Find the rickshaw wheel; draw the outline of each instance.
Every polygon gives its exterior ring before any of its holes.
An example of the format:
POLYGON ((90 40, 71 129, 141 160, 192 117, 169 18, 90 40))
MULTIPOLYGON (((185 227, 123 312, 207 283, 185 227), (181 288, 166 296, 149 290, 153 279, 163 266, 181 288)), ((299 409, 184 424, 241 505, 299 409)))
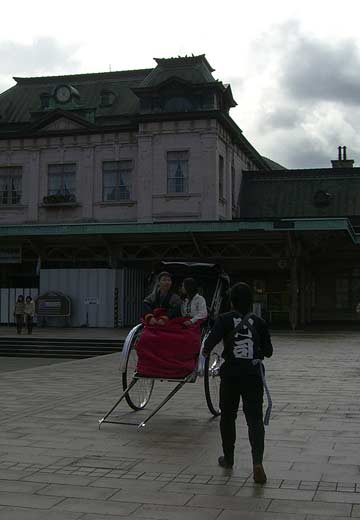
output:
MULTIPOLYGON (((128 404, 133 410, 137 411, 145 408, 149 401, 151 396, 155 380, 147 378, 140 378, 130 391, 125 397, 128 404)), ((123 390, 125 391, 131 381, 136 370, 138 358, 137 353, 135 348, 137 343, 139 340, 142 330, 139 330, 133 338, 126 359, 125 370, 122 375, 122 382, 123 390)))
POLYGON ((220 393, 220 372, 221 360, 222 344, 218 344, 211 352, 205 361, 204 372, 204 380, 205 396, 209 410, 215 417, 221 415, 219 403, 220 393))

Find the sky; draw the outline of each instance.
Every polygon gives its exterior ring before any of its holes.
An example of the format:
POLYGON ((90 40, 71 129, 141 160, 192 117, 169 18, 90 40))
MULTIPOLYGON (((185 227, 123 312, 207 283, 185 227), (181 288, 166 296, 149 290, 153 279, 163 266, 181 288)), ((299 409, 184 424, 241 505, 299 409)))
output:
POLYGON ((33 76, 84 73, 147 68, 155 66, 154 58, 204 54, 214 69, 213 77, 231 85, 237 105, 230 113, 247 138, 259 153, 289 168, 331 167, 330 159, 337 159, 337 146, 347 146, 347 156, 360 166, 360 38, 359 34, 360 0, 345 0, 335 3, 324 0, 249 0, 183 0, 176 2, 169 0, 141 0, 126 2, 119 0, 50 2, 42 0, 19 0, 1 5, 0 58, 0 93, 14 85, 13 76, 33 76))

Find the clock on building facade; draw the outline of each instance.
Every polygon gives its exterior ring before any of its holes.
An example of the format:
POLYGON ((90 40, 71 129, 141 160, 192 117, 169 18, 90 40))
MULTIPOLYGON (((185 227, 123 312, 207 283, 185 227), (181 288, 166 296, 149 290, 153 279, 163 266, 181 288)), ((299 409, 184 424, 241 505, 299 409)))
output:
POLYGON ((72 95, 71 87, 67 85, 60 85, 56 87, 54 94, 54 96, 57 102, 61 103, 65 103, 69 101, 71 99, 72 95))

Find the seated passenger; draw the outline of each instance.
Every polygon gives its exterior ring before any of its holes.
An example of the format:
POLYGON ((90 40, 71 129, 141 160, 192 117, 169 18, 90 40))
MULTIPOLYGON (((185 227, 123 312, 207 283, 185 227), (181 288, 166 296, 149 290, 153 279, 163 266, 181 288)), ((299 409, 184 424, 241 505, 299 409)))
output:
POLYGON ((197 292, 197 286, 195 280, 192 278, 184 278, 182 286, 182 293, 185 298, 181 306, 181 312, 182 316, 190 318, 184 322, 184 326, 188 327, 194 324, 200 320, 206 319, 208 314, 207 309, 205 298, 197 292))
POLYGON ((159 285, 155 288, 153 292, 144 299, 144 319, 147 324, 152 325, 164 325, 169 319, 181 316, 181 301, 178 295, 171 291, 172 281, 171 274, 165 271, 160 273, 158 277, 159 281, 159 285), (165 311, 160 316, 155 312, 156 316, 154 315, 154 311, 160 308, 165 311))

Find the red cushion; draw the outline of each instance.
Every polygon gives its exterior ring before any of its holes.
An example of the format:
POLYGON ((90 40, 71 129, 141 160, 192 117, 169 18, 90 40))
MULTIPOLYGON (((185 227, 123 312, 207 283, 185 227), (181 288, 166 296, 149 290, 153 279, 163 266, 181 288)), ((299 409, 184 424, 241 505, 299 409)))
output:
POLYGON ((198 355, 200 350, 200 323, 196 323, 188 328, 182 324, 190 318, 175 318, 168 321, 164 326, 156 325, 145 325, 136 347, 138 358, 137 370, 139 374, 150 377, 178 378, 182 378, 188 375, 196 368, 198 355))

